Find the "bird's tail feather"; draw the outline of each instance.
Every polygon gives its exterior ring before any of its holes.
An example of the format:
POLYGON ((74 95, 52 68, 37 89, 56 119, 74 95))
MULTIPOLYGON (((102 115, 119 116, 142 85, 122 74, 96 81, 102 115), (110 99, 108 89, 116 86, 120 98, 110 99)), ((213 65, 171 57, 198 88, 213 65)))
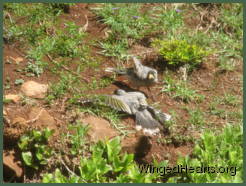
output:
POLYGON ((111 72, 119 74, 120 75, 125 75, 127 73, 126 70, 122 69, 122 70, 114 68, 109 67, 105 69, 106 72, 110 72, 113 73, 111 72))

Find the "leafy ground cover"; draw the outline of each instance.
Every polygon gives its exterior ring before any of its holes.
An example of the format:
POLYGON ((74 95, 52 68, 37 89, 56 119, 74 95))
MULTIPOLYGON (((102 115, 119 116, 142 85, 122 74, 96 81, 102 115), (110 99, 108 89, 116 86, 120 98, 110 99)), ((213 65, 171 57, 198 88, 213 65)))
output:
POLYGON ((60 182, 64 183, 91 182, 197 182, 242 182, 242 117, 242 87, 243 73, 242 44, 243 4, 234 3, 213 4, 209 3, 203 4, 170 4, 166 3, 158 4, 79 4, 5 3, 4 8, 4 58, 3 62, 4 66, 3 86, 4 90, 4 182, 43 182, 47 183, 60 182), (131 67, 131 55, 140 57, 144 64, 157 69, 160 83, 153 88, 153 93, 158 101, 147 100, 150 104, 170 114, 173 118, 164 125, 164 132, 157 136, 146 136, 134 129, 134 118, 115 111, 104 105, 100 95, 113 94, 118 87, 132 92, 132 86, 122 77, 116 77, 103 71, 107 67, 131 67), (172 167, 178 164, 193 166, 237 166, 237 174, 233 176, 225 173, 203 174, 172 174, 164 176, 158 173, 141 173, 138 166, 147 165, 172 167), (30 80, 49 85, 45 97, 37 99, 23 94, 21 90, 23 84, 30 80), (88 98, 97 100, 96 104, 85 102, 88 98))

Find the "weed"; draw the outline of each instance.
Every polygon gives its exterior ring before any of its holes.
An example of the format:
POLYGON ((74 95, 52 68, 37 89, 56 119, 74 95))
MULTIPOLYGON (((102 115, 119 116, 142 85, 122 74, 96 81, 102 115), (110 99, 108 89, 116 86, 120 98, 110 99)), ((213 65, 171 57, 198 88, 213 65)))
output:
POLYGON ((89 84, 89 89, 97 89, 106 87, 112 83, 113 81, 113 79, 106 77, 104 77, 99 80, 101 81, 99 81, 95 78, 93 78, 91 84, 89 84))
POLYGON ((204 99, 204 96, 201 95, 196 93, 196 91, 189 88, 186 81, 180 81, 176 82, 175 80, 168 76, 165 76, 165 78, 164 82, 166 85, 162 88, 161 92, 166 92, 170 94, 173 98, 183 100, 181 101, 187 102, 195 100, 200 102, 201 101, 204 99))
POLYGON ((128 48, 128 44, 126 39, 124 40, 125 39, 118 41, 111 42, 113 41, 111 41, 99 42, 99 45, 102 49, 101 53, 105 55, 106 56, 114 57, 118 57, 120 59, 124 59, 127 54, 127 50, 126 49, 128 48))
POLYGON ((237 121, 241 122, 243 119, 243 111, 241 110, 237 111, 232 111, 227 113, 228 119, 232 120, 233 121, 237 121))
POLYGON ((219 117, 224 118, 225 116, 225 110, 223 109, 219 109, 218 107, 218 103, 214 102, 211 102, 209 106, 209 113, 213 115, 217 115, 219 117))
POLYGON ((196 126, 203 126, 205 124, 204 113, 199 109, 195 109, 197 110, 191 110, 189 111, 190 117, 188 121, 193 125, 196 126))
POLYGON ((24 83, 24 80, 22 79, 16 79, 15 81, 15 85, 20 85, 24 83))
POLYGON ((44 69, 48 64, 46 61, 47 56, 51 56, 51 62, 53 62, 53 59, 62 56, 70 57, 71 58, 80 57, 80 61, 86 62, 88 58, 88 47, 84 46, 83 40, 86 35, 75 23, 66 21, 64 24, 64 28, 62 29, 58 27, 57 18, 63 11, 63 6, 57 6, 53 4, 31 4, 29 5, 25 4, 21 5, 13 3, 14 4, 6 4, 5 14, 10 16, 9 11, 14 15, 14 18, 9 21, 6 19, 6 30, 10 30, 5 37, 8 38, 17 39, 21 38, 21 41, 25 47, 28 47, 27 56, 29 60, 26 69, 25 69, 29 76, 35 75, 38 76, 43 73, 44 69), (15 16, 23 16, 26 21, 20 25, 16 26, 16 20, 15 16), (11 29, 16 36, 12 36, 11 29))
POLYGON ((85 149, 86 141, 85 137, 89 129, 89 127, 78 122, 76 125, 69 125, 68 128, 69 132, 64 136, 67 142, 71 144, 71 151, 70 151, 72 155, 82 155, 82 154, 85 149))
POLYGON ((47 98, 46 97, 47 102, 50 102, 55 99, 59 98, 63 96, 69 91, 73 91, 76 87, 74 87, 74 83, 75 84, 79 82, 77 77, 72 75, 73 74, 64 73, 66 72, 61 72, 60 80, 59 82, 55 84, 51 84, 49 92, 47 98))
POLYGON ((196 183, 214 183, 218 182, 229 183, 241 183, 243 180, 243 150, 242 146, 243 138, 243 129, 241 124, 228 124, 221 133, 217 134, 211 131, 206 131, 202 136, 200 141, 196 145, 194 149, 192 158, 187 156, 179 159, 177 163, 183 165, 187 165, 195 167, 204 166, 214 167, 214 174, 210 174, 212 173, 201 174, 197 172, 187 173, 183 175, 189 182, 196 183), (228 168, 231 170, 227 173, 218 173, 215 169, 220 167, 228 168), (236 169, 232 169, 233 166, 236 169))
POLYGON ((220 9, 221 16, 219 16, 219 21, 221 24, 221 30, 227 34, 234 37, 238 39, 242 39, 243 31, 243 5, 239 3, 233 3, 229 4, 222 4, 221 11, 220 9), (228 6, 230 7, 225 7, 228 6))
POLYGON ((54 131, 47 128, 48 129, 46 129, 42 131, 33 130, 28 133, 20 138, 18 145, 21 151, 22 151, 21 155, 23 160, 26 165, 35 169, 38 169, 40 165, 45 165, 48 163, 48 159, 51 157, 52 153, 52 149, 47 145, 49 137, 54 133, 54 131))
POLYGON ((44 71, 43 67, 44 65, 45 64, 39 61, 34 62, 36 63, 28 62, 26 67, 25 70, 27 73, 30 73, 29 77, 30 76, 35 76, 35 75, 39 77, 44 71))
POLYGON ((183 40, 155 40, 152 44, 154 47, 158 49, 159 53, 168 63, 168 64, 177 66, 185 64, 189 64, 190 66, 190 70, 192 69, 202 62, 202 59, 207 56, 209 52, 194 44, 189 44, 187 41, 183 40))
POLYGON ((236 68, 235 67, 236 64, 234 59, 224 56, 220 56, 219 59, 219 65, 218 65, 221 70, 224 71, 232 71, 236 68))
POLYGON ((139 41, 143 38, 152 35, 158 36, 161 33, 167 32, 167 33, 171 32, 170 29, 175 30, 182 25, 182 16, 174 10, 170 10, 164 11, 162 8, 152 7, 148 10, 143 11, 140 4, 106 4, 99 8, 94 9, 94 12, 97 14, 101 21, 108 25, 110 27, 110 31, 107 38, 102 42, 99 43, 102 48, 102 53, 108 56, 116 57, 120 59, 125 59, 127 54, 127 50, 135 43, 139 41))
POLYGON ((81 158, 80 164, 78 168, 80 172, 71 174, 68 176, 63 175, 58 168, 53 174, 45 174, 43 177, 43 182, 48 183, 66 183, 70 182, 75 183, 87 183, 94 182, 98 183, 103 182, 133 182, 142 183, 151 182, 159 177, 156 175, 146 174, 143 176, 139 171, 137 166, 133 160, 135 155, 126 153, 121 155, 120 137, 115 138, 104 142, 100 141, 96 144, 91 147, 91 157, 88 158, 82 157, 81 158))
POLYGON ((222 97, 221 103, 224 104, 232 106, 237 106, 238 105, 240 101, 239 102, 239 97, 231 94, 226 93, 223 98, 222 97))

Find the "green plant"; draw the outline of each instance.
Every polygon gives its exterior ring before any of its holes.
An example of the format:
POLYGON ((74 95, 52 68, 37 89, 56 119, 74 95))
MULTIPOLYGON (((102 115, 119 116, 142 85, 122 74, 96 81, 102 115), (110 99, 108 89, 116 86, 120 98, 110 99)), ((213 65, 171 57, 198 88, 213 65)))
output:
POLYGON ((48 140, 50 136, 54 133, 54 131, 47 128, 42 131, 33 130, 29 132, 21 137, 18 143, 18 147, 20 148, 22 157, 23 160, 26 165, 35 169, 38 169, 40 165, 45 165, 48 163, 48 159, 50 158, 52 154, 52 150, 48 145, 48 140))
POLYGON ((143 10, 142 5, 138 4, 110 4, 108 3, 100 7, 92 10, 98 15, 100 21, 104 23, 109 26, 106 39, 102 42, 99 43, 102 48, 102 53, 107 56, 117 57, 120 59, 125 59, 127 55, 127 50, 135 43, 142 39, 154 36, 155 37, 165 32, 169 33, 173 31, 182 26, 183 23, 181 14, 176 12, 175 10, 164 10, 163 7, 151 7, 147 10, 143 10))
POLYGON ((188 143, 194 141, 194 137, 192 135, 188 135, 188 134, 183 132, 183 128, 181 126, 180 128, 179 121, 182 119, 180 118, 179 118, 177 113, 173 110, 170 111, 172 117, 170 121, 165 122, 165 127, 169 134, 164 138, 159 138, 156 140, 160 143, 168 145, 170 144, 179 145, 188 143))
MULTIPOLYGON (((38 76, 43 73, 45 68, 51 63, 55 63, 58 58, 62 57, 67 57, 71 58, 80 57, 80 64, 88 65, 87 61, 89 61, 88 47, 84 43, 83 39, 85 38, 86 34, 79 26, 72 22, 66 21, 64 24, 64 28, 60 28, 58 21, 58 16, 70 5, 64 4, 44 4, 40 3, 26 4, 19 5, 18 3, 7 3, 5 6, 5 13, 6 17, 5 22, 5 38, 12 40, 19 40, 25 49, 27 47, 27 57, 29 61, 25 70, 28 76, 38 76), (17 26, 16 25, 20 16, 22 16, 25 21, 17 26), (47 61, 47 56, 49 59, 49 64, 47 61)), ((81 69, 82 65, 79 65, 81 69)), ((50 70, 53 71, 52 67, 50 70)))
POLYGON ((243 4, 239 3, 231 3, 229 4, 222 4, 220 11, 219 21, 221 24, 221 25, 220 29, 227 34, 239 39, 242 39, 243 31, 243 4))
POLYGON ((116 136, 116 138, 104 142, 100 141, 96 144, 91 147, 91 155, 89 158, 81 157, 80 166, 79 164, 78 170, 79 170, 78 174, 73 173, 72 175, 68 176, 63 175, 58 168, 53 174, 45 174, 43 177, 43 182, 48 183, 89 183, 94 182, 98 183, 105 182, 142 182, 140 183, 150 182, 158 178, 156 175, 152 175, 148 174, 144 175, 139 172, 137 165, 133 161, 135 155, 126 153, 124 154, 121 153, 120 138, 116 136))
POLYGON ((92 89, 97 89, 106 87, 112 83, 113 81, 113 79, 112 78, 105 77, 101 78, 99 81, 95 78, 92 78, 92 82, 89 84, 89 88, 92 89))
POLYGON ((188 121, 193 125, 198 126, 196 125, 201 126, 203 126, 205 124, 204 117, 204 113, 199 109, 195 109, 197 110, 191 110, 189 111, 190 117, 188 121))
POLYGON ((203 58, 207 56, 209 52, 194 44, 189 43, 185 40, 157 40, 153 41, 152 46, 158 49, 160 55, 166 60, 168 64, 173 65, 180 65, 189 64, 191 69, 193 68, 202 62, 203 58))
POLYGON ((218 63, 219 68, 223 71, 232 71, 236 68, 235 67, 236 64, 234 59, 224 56, 220 56, 219 59, 219 65, 218 63))
POLYGON ((24 80, 22 79, 16 79, 15 81, 15 85, 20 85, 24 83, 24 80))
POLYGON ((85 137, 89 129, 88 126, 84 125, 80 123, 75 124, 77 125, 69 125, 68 128, 69 132, 66 134, 65 135, 66 140, 70 145, 71 143, 71 151, 70 151, 72 155, 81 155, 85 148, 86 142, 86 141, 85 137))
POLYGON ((26 67, 25 70, 27 72, 31 75, 29 76, 35 76, 35 75, 39 77, 44 71, 43 66, 44 68, 44 63, 43 63, 40 61, 36 61, 35 63, 29 62, 28 62, 26 67))
POLYGON ((224 118, 225 116, 225 110, 223 109, 218 108, 218 103, 214 102, 211 102, 209 106, 209 113, 213 115, 217 115, 219 117, 224 118))
POLYGON ((79 82, 77 77, 69 73, 61 72, 60 79, 60 81, 56 83, 52 84, 51 83, 50 89, 48 95, 46 99, 49 103, 50 102, 55 99, 59 98, 63 96, 69 91, 71 92, 75 90, 76 89, 75 84, 77 84, 79 82))
POLYGON ((224 96, 225 97, 221 100, 221 104, 224 104, 232 106, 237 106, 240 102, 239 97, 231 94, 226 93, 224 96))
POLYGON ((164 82, 166 85, 162 88, 161 92, 166 92, 172 96, 173 98, 183 100, 181 101, 187 102, 195 100, 198 101, 202 101, 204 98, 204 96, 196 93, 196 91, 191 89, 188 87, 188 83, 185 81, 176 81, 169 76, 165 76, 165 78, 164 82))
POLYGON ((190 166, 195 167, 220 167, 228 168, 229 172, 219 173, 214 170, 209 173, 208 171, 205 173, 196 173, 198 172, 183 174, 182 178, 184 177, 192 183, 243 183, 243 146, 242 148, 243 140, 243 129, 241 124, 232 124, 226 126, 220 134, 218 134, 212 131, 206 131, 202 136, 200 141, 196 145, 194 149, 192 157, 187 156, 179 159, 178 164, 190 166))

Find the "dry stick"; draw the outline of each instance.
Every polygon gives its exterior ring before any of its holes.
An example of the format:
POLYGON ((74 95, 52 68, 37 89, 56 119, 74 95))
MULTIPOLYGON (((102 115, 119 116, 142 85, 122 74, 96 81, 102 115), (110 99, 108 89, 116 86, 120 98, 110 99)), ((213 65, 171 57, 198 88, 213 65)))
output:
POLYGON ((38 120, 41 114, 44 109, 42 108, 35 118, 34 118, 30 120, 26 121, 26 124, 32 123, 38 120))
POLYGON ((87 83, 88 83, 90 82, 86 79, 80 76, 80 74, 78 74, 75 72, 70 70, 70 69, 63 65, 58 63, 57 61, 53 60, 49 54, 47 54, 47 56, 51 62, 52 62, 59 66, 59 65, 64 69, 67 71, 68 71, 74 75, 75 75, 87 83))
MULTIPOLYGON (((212 29, 213 24, 215 23, 216 25, 216 21, 213 17, 212 20, 210 24, 204 33, 207 33, 208 32, 211 27, 212 29)), ((220 25, 219 23, 218 27, 220 25)))
POLYGON ((60 112, 64 112, 65 110, 65 103, 68 99, 68 97, 66 97, 62 100, 62 104, 61 107, 60 112))
POLYGON ((11 24, 13 24, 13 21, 11 16, 9 12, 6 12, 6 16, 8 16, 10 20, 11 24))
POLYGON ((65 167, 70 174, 75 175, 76 175, 65 163, 62 158, 59 158, 64 167, 65 167))

